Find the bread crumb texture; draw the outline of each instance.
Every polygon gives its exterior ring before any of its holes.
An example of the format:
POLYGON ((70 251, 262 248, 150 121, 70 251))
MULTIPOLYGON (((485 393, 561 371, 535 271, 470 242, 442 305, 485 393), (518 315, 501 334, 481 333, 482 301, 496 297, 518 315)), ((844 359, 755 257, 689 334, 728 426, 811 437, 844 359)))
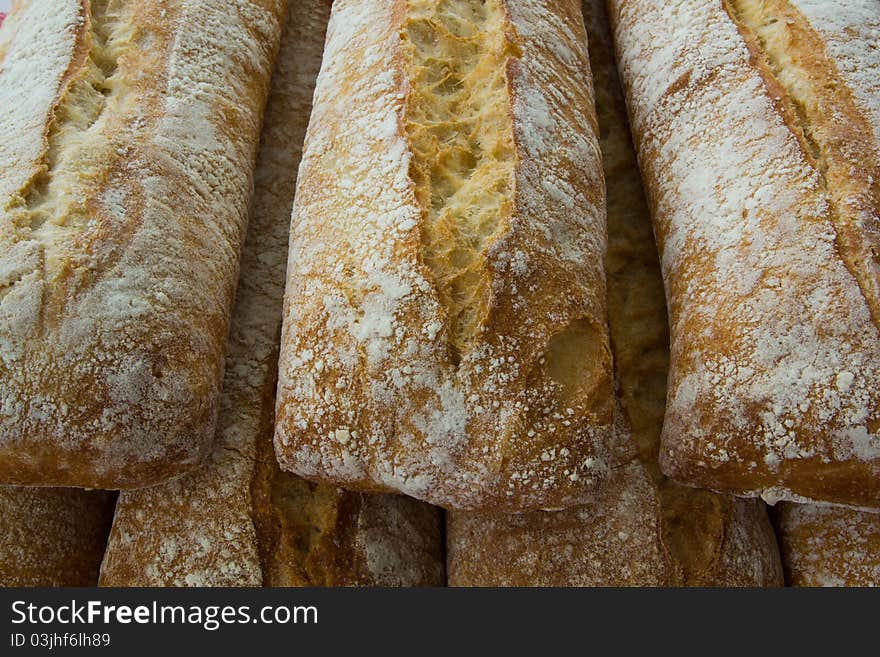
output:
POLYGON ((515 160, 513 131, 509 116, 506 65, 514 45, 505 36, 503 11, 499 3, 423 1, 411 2, 403 40, 410 46, 409 74, 412 87, 406 126, 414 154, 411 166, 419 202, 424 211, 422 230, 423 257, 431 273, 448 318, 450 347, 457 362, 466 351, 486 313, 489 300, 488 278, 485 274, 485 252, 506 229, 512 210, 515 160))
POLYGON ((605 315, 604 248, 604 190, 582 20, 577 2, 474 0, 342 0, 335 3, 293 213, 278 401, 276 448, 282 467, 303 476, 375 492, 396 490, 446 507, 555 508, 577 503, 618 459, 611 428, 611 362, 605 315))
POLYGON ((645 586, 649 585, 746 586, 779 585, 782 581, 778 551, 763 503, 752 500, 734 500, 712 492, 680 487, 662 476, 657 461, 665 402, 669 355, 667 320, 662 278, 649 212, 630 135, 625 102, 619 80, 604 0, 584 0, 582 5, 588 41, 608 199, 608 313, 619 403, 617 430, 634 444, 633 461, 600 484, 589 503, 562 511, 518 514, 454 512, 447 515, 448 568, 450 585, 484 586, 504 584, 574 586, 645 586))
POLYGON ((813 499, 856 506, 880 506, 880 332, 878 328, 878 180, 880 87, 871 72, 880 64, 880 14, 876 0, 848 2, 789 1, 659 2, 610 2, 621 66, 661 254, 672 328, 672 370, 660 463, 669 475, 690 484, 769 499, 813 499))
POLYGON ((0 119, 0 413, 0 482, 124 489, 155 483, 194 467, 208 448, 213 433, 229 313, 236 277, 262 104, 280 29, 281 0, 212 1, 44 0, 21 3, 1 31, 0 99, 5 109, 0 119))

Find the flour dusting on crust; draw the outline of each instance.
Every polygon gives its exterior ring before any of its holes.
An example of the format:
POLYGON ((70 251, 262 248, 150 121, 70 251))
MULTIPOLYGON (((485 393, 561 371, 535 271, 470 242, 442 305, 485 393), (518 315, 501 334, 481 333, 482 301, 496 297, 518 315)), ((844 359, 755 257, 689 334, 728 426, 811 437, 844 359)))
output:
POLYGON ((415 158, 406 137, 407 105, 412 99, 401 26, 407 14, 407 2, 344 0, 335 3, 304 156, 293 218, 279 385, 276 446, 281 466, 303 476, 374 491, 395 490, 450 507, 560 507, 576 503, 616 460, 611 429, 610 358, 605 317, 603 254, 605 246, 603 187, 594 124, 584 110, 593 102, 582 32, 573 2, 563 12, 546 2, 495 2, 504 11, 509 47, 519 54, 507 62, 507 85, 516 145, 515 191, 505 229, 487 245, 482 267, 489 289, 475 335, 456 363, 450 354, 449 321, 421 252, 420 223, 424 220, 409 172, 415 158), (558 382, 572 376, 578 379, 570 388, 558 382))
POLYGON ((43 0, 27 3, 3 29, 19 28, 9 41, 0 72, 0 89, 12 109, 0 118, 0 213, 0 448, 3 482, 105 488, 131 488, 163 481, 194 467, 209 448, 214 428, 227 329, 245 223, 262 103, 269 76, 282 2, 83 2, 43 0))
POLYGON ((274 397, 290 215, 299 160, 330 11, 330 0, 302 0, 290 8, 267 104, 246 241, 242 252, 241 273, 233 312, 215 445, 206 463, 196 471, 168 484, 121 494, 101 575, 102 585, 261 586, 436 585, 444 581, 438 511, 416 501, 390 496, 369 497, 323 485, 312 485, 277 469, 272 446, 274 397))
MULTIPOLYGON (((769 491, 854 505, 878 505, 876 483, 880 456, 880 333, 862 291, 841 257, 834 204, 785 107, 782 90, 759 65, 737 25, 718 1, 660 2, 611 2, 618 50, 642 166, 655 219, 671 313, 673 367, 664 436, 663 466, 672 476, 692 484, 750 495, 769 491)), ((835 24, 857 24, 865 3, 846 4, 835 24)), ((858 83, 861 76, 850 77, 855 95, 875 108, 877 100, 858 83)), ((841 54, 837 62, 845 71, 852 68, 841 54)), ((837 43, 841 38, 828 40, 832 57, 837 43)))
POLYGON ((793 586, 880 587, 880 514, 845 509, 786 503, 781 505, 777 514, 777 526, 787 584, 793 586))

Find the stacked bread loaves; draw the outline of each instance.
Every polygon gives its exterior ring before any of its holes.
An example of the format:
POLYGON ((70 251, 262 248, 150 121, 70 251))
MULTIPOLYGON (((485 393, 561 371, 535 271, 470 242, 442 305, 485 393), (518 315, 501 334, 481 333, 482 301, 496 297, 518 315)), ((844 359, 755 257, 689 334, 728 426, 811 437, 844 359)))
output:
POLYGON ((880 0, 18 0, 0 32, 0 585, 241 586, 744 586, 880 585, 880 82, 880 0))
POLYGON ((328 0, 301 0, 291 5, 265 112, 262 141, 255 174, 255 187, 231 329, 215 447, 204 466, 194 473, 164 485, 121 493, 101 574, 103 586, 224 586, 439 585, 443 583, 440 513, 418 501, 396 496, 368 496, 321 484, 312 484, 279 470, 272 449, 274 397, 289 222, 299 160, 331 4, 328 0))
MULTIPOLYGON (((661 453, 663 471, 686 484, 777 500, 805 501, 878 510, 880 503, 880 325, 880 86, 874 73, 880 63, 880 4, 875 0, 832 2, 813 0, 742 0, 675 2, 608 1, 636 144, 652 211, 671 316, 672 357, 661 453)), ((876 583, 876 515, 847 510, 784 504, 777 518, 785 569, 791 584, 876 583)))
POLYGON ((686 483, 775 500, 804 500, 880 509, 880 186, 880 85, 872 72, 880 61, 880 13, 876 0, 831 3, 815 0, 666 2, 635 0, 610 2, 635 138, 654 216, 671 315, 672 363, 661 460, 666 472, 686 483))
POLYGON ((657 461, 669 357, 667 322, 663 286, 646 203, 630 139, 623 96, 619 85, 606 13, 601 0, 583 0, 607 190, 608 254, 608 302, 611 342, 616 369, 619 418, 618 429, 633 443, 629 463, 587 504, 566 511, 519 514, 455 512, 449 515, 447 535, 449 579, 451 585, 624 585, 768 586, 782 584, 777 546, 763 504, 678 486, 661 475, 657 461))

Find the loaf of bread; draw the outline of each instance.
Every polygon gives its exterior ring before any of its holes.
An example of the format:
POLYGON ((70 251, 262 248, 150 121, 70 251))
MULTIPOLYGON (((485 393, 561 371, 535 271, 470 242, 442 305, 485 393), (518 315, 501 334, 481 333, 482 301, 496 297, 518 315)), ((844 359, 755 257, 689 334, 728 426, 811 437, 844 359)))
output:
POLYGON ((96 586, 98 579, 98 572, 110 529, 115 494, 101 491, 86 491, 75 489, 42 489, 18 487, 0 487, 0 587, 96 586))
POLYGON ((447 514, 447 565, 449 586, 736 586, 753 587, 780 586, 783 580, 778 549, 762 502, 755 500, 738 500, 709 493, 705 498, 689 495, 686 506, 672 507, 638 461, 616 471, 588 505, 555 512, 534 511, 521 514, 456 511, 447 514))
POLYGON ((293 216, 277 409, 276 452, 283 468, 308 478, 375 492, 395 490, 451 508, 561 508, 583 501, 616 462, 612 425, 611 361, 606 320, 603 256, 606 243, 603 187, 582 24, 577 1, 342 0, 336 1, 305 150, 293 216))
POLYGON ((815 500, 858 507, 880 507, 880 159, 880 4, 875 0, 609 0, 619 62, 659 247, 671 318, 672 360, 660 463, 667 474, 685 484, 776 500, 815 500))
POLYGON ((451 586, 668 586, 676 581, 676 570, 662 540, 659 500, 653 485, 640 464, 634 463, 617 470, 602 485, 589 504, 560 511, 534 511, 518 514, 487 512, 453 511, 447 515, 447 556, 448 582, 451 586))
POLYGON ((807 504, 781 503, 774 512, 786 581, 789 586, 810 587, 824 586, 867 587, 880 587, 880 514, 807 504))
POLYGON ((193 468, 209 450, 216 419, 223 358, 263 107, 286 0, 35 0, 19 3, 2 27, 0 58, 0 375, 0 483, 128 489, 153 484, 193 468))
POLYGON ((266 111, 264 131, 255 177, 255 191, 232 322, 216 446, 204 468, 163 486, 121 493, 100 582, 105 585, 315 586, 320 585, 422 585, 443 583, 441 524, 438 512, 417 501, 388 496, 372 497, 306 482, 277 468, 272 444, 274 397, 289 224, 297 170, 331 5, 330 0, 302 0, 291 4, 266 111))
POLYGON ((583 0, 608 196, 608 305, 612 349, 615 362, 623 432, 635 449, 633 462, 609 483, 604 483, 591 503, 569 511, 517 515, 462 513, 449 513, 447 537, 449 582, 453 585, 614 586, 628 585, 761 586, 782 584, 779 555, 763 502, 741 500, 679 486, 662 477, 657 460, 664 408, 669 357, 668 332, 662 279, 648 210, 626 119, 626 108, 617 74, 607 17, 601 0, 583 0))

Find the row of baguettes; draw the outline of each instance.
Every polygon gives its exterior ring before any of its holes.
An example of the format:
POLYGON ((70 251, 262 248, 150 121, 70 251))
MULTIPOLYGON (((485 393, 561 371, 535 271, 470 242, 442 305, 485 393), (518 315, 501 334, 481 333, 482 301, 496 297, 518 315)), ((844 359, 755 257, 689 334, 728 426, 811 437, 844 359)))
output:
POLYGON ((603 0, 583 0, 607 192, 608 255, 607 264, 609 322, 621 416, 620 428, 634 443, 633 461, 603 485, 590 503, 565 511, 518 514, 455 512, 448 514, 447 539, 449 584, 454 585, 600 586, 605 585, 773 586, 783 583, 779 554, 764 504, 678 486, 662 477, 657 461, 664 408, 669 355, 667 320, 662 280, 650 219, 626 117, 626 108, 619 82, 603 0))
MULTIPOLYGON (((609 197, 609 308, 612 343, 618 367, 619 396, 640 457, 599 489, 592 503, 567 512, 518 515, 455 513, 448 526, 449 584, 561 584, 565 585, 604 584, 772 585, 780 583, 779 556, 760 502, 738 501, 708 492, 683 489, 660 477, 656 464, 660 424, 663 416, 668 350, 662 284, 646 207, 631 146, 603 13, 591 2, 584 3, 591 46, 591 67, 596 82, 601 140, 609 197)), ((822 539, 820 552, 795 533, 796 521, 780 522, 779 528, 788 582, 798 584, 832 583, 875 584, 876 555, 870 549, 872 516, 854 513, 805 535, 822 539), (848 542, 855 541, 865 548, 854 552, 848 542), (837 580, 826 576, 826 572, 838 572, 837 580)), ((402 552, 403 563, 415 553, 428 558, 411 564, 409 570, 388 569, 385 577, 369 578, 341 567, 350 552, 343 538, 352 530, 339 523, 340 534, 328 533, 333 542, 312 544, 310 559, 335 559, 337 570, 323 576, 263 580, 269 583, 436 583, 424 568, 436 562, 436 551, 402 552)), ((284 179, 296 166, 284 163, 289 142, 273 134, 273 126, 288 122, 277 108, 294 106, 301 122, 306 113, 295 104, 273 95, 268 110, 265 142, 278 145, 276 164, 265 183, 259 167, 253 221, 263 224, 261 207, 274 176, 284 179)), ((139 536, 145 547, 133 543, 137 563, 148 563, 154 547, 144 536, 163 527, 154 515, 139 536)), ((284 49, 277 78, 288 79, 290 62, 303 62, 303 54, 291 55, 284 49)), ((306 43, 313 30, 296 32, 293 16, 289 36, 306 43)), ((138 579, 104 577, 107 583, 133 583, 138 579)), ((159 505, 158 509, 174 516, 185 509, 159 505)), ((283 211, 274 222, 276 232, 284 223, 283 211)), ((251 269, 246 256, 242 281, 251 269)), ((174 581, 167 575, 152 584, 174 581)), ((290 207, 289 196, 280 205, 290 207)), ((410 536, 419 544, 418 532, 410 536)), ((301 554, 294 563, 305 563, 301 554)))
MULTIPOLYGON (((287 214, 329 0, 310 0, 292 9, 268 108, 248 241, 243 254, 240 292, 235 306, 216 448, 204 470, 167 486, 123 494, 102 578, 108 584, 408 584, 442 582, 437 514, 421 504, 389 496, 365 496, 303 481, 277 471, 268 442, 278 322, 270 310, 280 305, 287 214)), ((770 584, 778 582, 778 566, 761 505, 670 485, 655 468, 657 429, 661 420, 667 352, 657 266, 607 43, 594 2, 586 1, 609 199, 609 310, 620 400, 640 456, 596 488, 591 503, 568 512, 520 515, 456 513, 450 525, 450 582, 457 583, 670 584, 770 584), (485 549, 487 539, 497 548, 493 558, 485 549)), ((0 541, 0 562, 13 568, 0 569, 0 584, 94 584, 112 502, 105 494, 60 490, 7 489, 0 492, 0 521, 6 541, 0 541)), ((876 583, 876 515, 784 505, 778 520, 787 577, 791 583, 876 583)))
MULTIPOLYGON (((107 493, 57 489, 3 488, 0 493, 0 585, 95 585, 102 559, 100 582, 107 585, 414 585, 443 584, 443 570, 440 515, 420 502, 392 496, 366 496, 304 481, 279 471, 272 453, 272 416, 288 228, 297 168, 331 0, 305 0, 292 5, 266 111, 247 245, 242 254, 240 283, 234 310, 215 447, 203 468, 174 482, 121 494, 111 532, 112 499, 107 493)), ((13 36, 9 30, 44 17, 24 4, 17 8, 17 20, 3 31, 4 38, 13 36)), ((106 10, 106 5, 94 3, 91 16, 106 10)))
POLYGON ((274 397, 289 224, 298 167, 331 4, 331 0, 301 0, 291 3, 267 103, 248 231, 243 251, 239 284, 234 306, 215 447, 206 464, 196 472, 168 484, 121 493, 101 574, 102 586, 312 586, 367 585, 396 586, 443 585, 444 579, 440 513, 424 504, 401 496, 353 494, 325 484, 312 484, 278 469, 272 446, 274 397))
POLYGON ((880 505, 880 152, 880 4, 875 0, 610 0, 609 6, 634 137, 652 211, 671 316, 671 371, 660 461, 666 473, 687 484, 772 500, 814 501, 877 509, 880 505))
MULTIPOLYGON (((578 13, 574 3, 385 0, 337 2, 294 214, 278 409, 278 454, 284 466, 300 474, 373 491, 400 491, 448 506, 509 508, 562 507, 583 501, 620 460, 612 426, 612 379, 602 260, 606 244, 601 161, 588 109, 589 72, 582 43, 574 43, 578 13)), ((0 271, 0 481, 7 484, 135 489, 176 478, 208 457, 217 416, 224 352, 263 103, 285 1, 135 2, 52 0, 20 3, 3 32, 1 86, 6 111, 0 118, 0 161, 3 165, 0 271)))
MULTIPOLYGON (((515 515, 454 512, 448 523, 448 569, 450 584, 481 585, 591 585, 614 584, 767 585, 781 582, 775 543, 760 503, 729 499, 706 491, 688 490, 660 477, 656 463, 660 425, 663 418, 668 350, 664 328, 666 319, 653 240, 627 128, 599 0, 584 1, 608 190, 609 272, 608 279, 611 338, 617 373, 618 392, 643 462, 655 477, 656 489, 634 463, 591 504, 564 512, 515 515)), ((836 585, 863 586, 880 584, 880 515, 856 511, 783 503, 775 515, 786 583, 797 586, 836 585)))
MULTIPOLYGON (((342 0, 336 4, 293 216, 277 404, 276 453, 284 470, 370 492, 400 491, 451 508, 514 510, 583 504, 627 455, 615 430, 603 256, 606 246, 601 159, 590 108, 590 80, 577 3, 515 0, 342 0)), ((2 204, 0 268, 0 482, 14 484, 136 488, 177 477, 207 456, 215 427, 223 358, 262 107, 285 1, 163 2, 50 1, 20 3, 0 41, 2 204)), ((732 0, 689 3, 638 0, 609 3, 634 132, 659 245, 671 321, 672 357, 660 463, 666 473, 683 483, 750 496, 877 508, 880 413, 880 218, 880 88, 871 72, 880 59, 877 1, 732 0)))
MULTIPOLYGON (((367 491, 397 490, 450 508, 508 510, 568 507, 587 501, 627 452, 613 429, 604 281, 599 265, 604 242, 601 166, 589 107, 590 85, 575 2, 339 1, 317 96, 293 218, 277 410, 276 452, 283 469, 367 491)), ((877 0, 840 3, 701 0, 695 3, 637 0, 609 3, 634 133, 658 240, 671 322, 671 367, 660 460, 664 472, 682 483, 737 495, 880 508, 880 330, 878 114, 880 87, 870 73, 880 59, 877 0)))

